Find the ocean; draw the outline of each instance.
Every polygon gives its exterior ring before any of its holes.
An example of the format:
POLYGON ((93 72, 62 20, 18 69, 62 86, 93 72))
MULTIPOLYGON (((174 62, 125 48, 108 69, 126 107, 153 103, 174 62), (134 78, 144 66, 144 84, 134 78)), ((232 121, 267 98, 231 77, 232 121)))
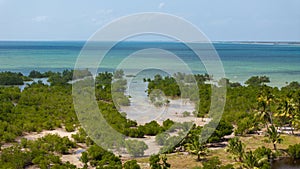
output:
MULTIPOLYGON (((271 81, 270 85, 281 87, 292 81, 300 81, 300 44, 276 43, 251 43, 229 42, 215 42, 213 44, 219 56, 224 68, 225 76, 234 82, 244 83, 249 77, 265 75, 269 77, 271 81)), ((49 71, 61 71, 65 69, 73 69, 77 59, 85 43, 82 41, 40 41, 0 41, 0 71, 8 71, 21 72, 27 76, 31 70, 38 70, 42 72, 49 71)), ((151 62, 167 62, 171 68, 174 68, 174 73, 178 70, 175 61, 174 63, 164 59, 171 53, 181 59, 192 72, 197 73, 206 73, 206 69, 194 52, 189 49, 186 45, 178 42, 132 42, 128 41, 119 43, 108 52, 103 61, 99 66, 99 71, 112 71, 121 63, 125 64, 124 59, 128 56, 134 54, 140 51, 145 51, 138 54, 138 57, 151 65, 151 62), (161 50, 152 50, 157 48, 161 50), (161 52, 163 50, 169 52, 161 52)), ((131 59, 128 63, 133 69, 138 63, 131 59)), ((99 48, 106 43, 99 43, 99 48)))

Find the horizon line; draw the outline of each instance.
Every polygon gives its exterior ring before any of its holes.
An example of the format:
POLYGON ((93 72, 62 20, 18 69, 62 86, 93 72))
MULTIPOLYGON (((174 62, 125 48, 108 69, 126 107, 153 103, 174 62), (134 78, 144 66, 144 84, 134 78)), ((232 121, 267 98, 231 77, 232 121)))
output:
MULTIPOLYGON (((300 40, 213 40, 209 42, 211 42, 215 43, 216 42, 231 42, 248 43, 300 43, 300 40)), ((89 40, 52 40, 44 39, 46 40, 31 39, 25 40, 27 39, 15 39, 17 40, 11 39, 7 40, 3 39, 2 41, 0 38, 0 42, 86 42, 89 40)), ((128 41, 125 42, 180 42, 180 41, 162 40, 130 40, 128 41)), ((94 41, 97 42, 118 42, 116 41, 94 41)), ((189 43, 197 43, 197 41, 193 42, 186 42, 189 43)))

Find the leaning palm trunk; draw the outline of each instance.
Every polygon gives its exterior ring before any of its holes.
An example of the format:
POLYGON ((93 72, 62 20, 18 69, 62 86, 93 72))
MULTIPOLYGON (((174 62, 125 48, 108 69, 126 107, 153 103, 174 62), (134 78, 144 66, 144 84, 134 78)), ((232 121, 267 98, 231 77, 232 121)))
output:
POLYGON ((274 150, 277 151, 277 148, 276 143, 273 143, 274 150))

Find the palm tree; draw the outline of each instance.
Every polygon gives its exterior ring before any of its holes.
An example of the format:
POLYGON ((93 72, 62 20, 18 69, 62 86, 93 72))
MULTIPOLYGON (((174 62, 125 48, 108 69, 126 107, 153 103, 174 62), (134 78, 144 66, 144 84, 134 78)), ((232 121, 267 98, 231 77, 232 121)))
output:
POLYGON ((297 128, 299 128, 300 124, 300 92, 298 91, 299 92, 295 92, 294 97, 295 108, 294 115, 292 123, 292 125, 296 127, 297 128))
POLYGON ((269 139, 272 143, 275 151, 277 151, 276 143, 277 145, 277 143, 281 143, 282 139, 280 135, 281 134, 277 132, 277 130, 274 125, 272 125, 268 128, 267 135, 269 139))
POLYGON ((273 103, 274 99, 274 97, 270 91, 266 91, 261 93, 257 100, 258 100, 258 107, 257 111, 255 115, 258 120, 263 121, 264 125, 265 123, 266 128, 268 128, 268 122, 272 124, 273 124, 271 108, 271 103, 273 103))
POLYGON ((244 156, 243 166, 248 169, 259 169, 263 164, 265 162, 269 159, 268 158, 264 156, 265 157, 260 157, 255 153, 251 151, 247 152, 246 152, 244 156))
MULTIPOLYGON (((299 115, 300 112, 298 111, 296 111, 292 121, 292 126, 296 127, 294 128, 299 128, 300 124, 300 113, 299 115)), ((292 127, 292 133, 294 129, 292 127)))
POLYGON ((226 151, 232 154, 234 159, 237 161, 242 162, 243 158, 242 160, 244 153, 244 144, 240 141, 238 137, 233 137, 235 138, 230 139, 228 143, 228 145, 226 149, 226 151))
POLYGON ((200 143, 199 137, 194 137, 191 142, 192 143, 188 143, 186 144, 187 150, 187 151, 193 154, 197 155, 197 160, 200 161, 201 161, 201 157, 205 156, 206 155, 207 155, 208 150, 206 144, 201 142, 200 143))
POLYGON ((292 98, 286 98, 282 100, 277 110, 279 111, 273 115, 278 117, 285 118, 288 120, 289 124, 289 125, 292 129, 292 134, 294 134, 293 127, 297 123, 297 119, 295 118, 296 114, 296 111, 297 107, 292 98))

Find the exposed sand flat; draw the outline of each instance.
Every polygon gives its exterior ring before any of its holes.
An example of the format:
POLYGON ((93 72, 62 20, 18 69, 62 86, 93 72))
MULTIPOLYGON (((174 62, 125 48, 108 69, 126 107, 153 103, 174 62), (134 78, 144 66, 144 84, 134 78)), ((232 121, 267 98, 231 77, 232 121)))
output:
MULTIPOLYGON (((75 154, 74 152, 73 154, 63 155, 61 157, 62 162, 68 162, 68 160, 71 164, 76 165, 77 168, 83 168, 84 166, 84 164, 80 161, 81 153, 75 154)), ((73 150, 75 151, 75 152, 82 149, 78 148, 73 150)))
POLYGON ((127 114, 127 118, 134 120, 136 120, 138 124, 144 124, 149 122, 153 120, 157 121, 160 125, 165 120, 170 119, 176 122, 196 122, 197 118, 193 116, 192 112, 195 111, 195 106, 193 103, 183 99, 169 100, 171 102, 167 105, 163 105, 162 107, 156 107, 151 103, 148 100, 148 98, 142 98, 136 99, 132 98, 131 101, 131 106, 123 107, 121 107, 120 112, 124 112, 127 114), (191 115, 187 117, 183 117, 183 112, 186 112, 184 111, 190 112, 191 115))
MULTIPOLYGON (((74 141, 75 140, 71 137, 72 135, 77 133, 77 131, 72 132, 68 132, 66 131, 62 128, 58 128, 54 130, 45 130, 39 133, 38 132, 24 133, 22 134, 24 135, 16 138, 16 142, 20 143, 22 138, 24 138, 28 140, 36 140, 45 136, 48 134, 56 134, 60 136, 60 137, 64 137, 67 136, 70 140, 74 141)), ((14 145, 14 143, 6 143, 2 145, 2 149, 10 147, 14 145)))
POLYGON ((41 169, 36 165, 30 165, 32 166, 25 167, 25 169, 41 169))
POLYGON ((58 128, 58 129, 47 131, 49 130, 45 130, 39 133, 35 132, 29 133, 25 133, 22 137, 17 139, 18 142, 21 138, 26 138, 28 140, 35 140, 39 138, 41 138, 47 135, 48 134, 56 134, 60 136, 61 137, 67 137, 71 140, 73 141, 72 134, 76 134, 76 131, 72 132, 68 132, 66 131, 62 128, 58 128))

